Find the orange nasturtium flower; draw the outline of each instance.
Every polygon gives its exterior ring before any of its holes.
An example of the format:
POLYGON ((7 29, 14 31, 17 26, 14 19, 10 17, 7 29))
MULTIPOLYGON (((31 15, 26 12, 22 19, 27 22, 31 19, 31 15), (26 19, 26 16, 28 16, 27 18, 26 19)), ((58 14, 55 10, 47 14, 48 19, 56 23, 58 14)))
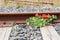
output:
POLYGON ((47 17, 48 18, 51 16, 48 14, 47 17))
POLYGON ((39 13, 36 13, 35 16, 38 17, 39 15, 39 13))
POLYGON ((50 17, 49 13, 48 15, 44 14, 42 14, 42 17, 45 18, 49 18, 50 17))
POLYGON ((46 14, 42 14, 42 17, 45 18, 48 16, 46 14))

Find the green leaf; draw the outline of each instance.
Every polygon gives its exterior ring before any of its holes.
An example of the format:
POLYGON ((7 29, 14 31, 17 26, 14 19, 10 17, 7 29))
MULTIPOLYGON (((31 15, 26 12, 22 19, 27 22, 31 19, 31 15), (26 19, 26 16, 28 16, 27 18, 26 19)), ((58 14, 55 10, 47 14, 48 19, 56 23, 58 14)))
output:
POLYGON ((51 15, 50 18, 46 19, 45 20, 42 16, 36 17, 31 17, 27 19, 27 22, 29 22, 29 25, 40 27, 43 27, 47 25, 45 24, 47 24, 52 21, 52 20, 57 18, 57 16, 55 15, 51 15))

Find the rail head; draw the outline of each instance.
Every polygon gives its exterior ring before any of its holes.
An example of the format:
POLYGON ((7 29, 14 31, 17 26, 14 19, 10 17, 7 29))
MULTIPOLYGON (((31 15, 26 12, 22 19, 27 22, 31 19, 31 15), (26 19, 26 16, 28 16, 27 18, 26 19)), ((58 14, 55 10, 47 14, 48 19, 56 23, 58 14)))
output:
MULTIPOLYGON (((35 14, 36 12, 0 12, 0 15, 13 15, 17 14, 22 15, 20 14, 24 15, 31 14, 35 14)), ((38 12, 40 14, 60 14, 60 12, 38 12)))

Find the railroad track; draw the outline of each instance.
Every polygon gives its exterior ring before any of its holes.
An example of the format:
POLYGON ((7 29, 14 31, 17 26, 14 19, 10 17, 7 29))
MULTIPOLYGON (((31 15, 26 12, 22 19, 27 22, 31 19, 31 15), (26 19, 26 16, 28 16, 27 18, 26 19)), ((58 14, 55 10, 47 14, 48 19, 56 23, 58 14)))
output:
MULTIPOLYGON (((53 26, 47 26, 45 27, 40 28, 40 33, 41 31, 42 37, 43 39, 40 40, 60 40, 60 36, 56 31, 53 26)), ((12 27, 1 27, 0 30, 0 40, 10 40, 9 37, 11 35, 12 27)), ((36 38, 35 40, 37 40, 36 38)), ((16 26, 17 26, 17 25, 16 24, 16 26)), ((12 40, 13 40, 13 39, 12 38, 12 40)), ((16 38, 16 40, 17 40, 17 39, 16 38)))

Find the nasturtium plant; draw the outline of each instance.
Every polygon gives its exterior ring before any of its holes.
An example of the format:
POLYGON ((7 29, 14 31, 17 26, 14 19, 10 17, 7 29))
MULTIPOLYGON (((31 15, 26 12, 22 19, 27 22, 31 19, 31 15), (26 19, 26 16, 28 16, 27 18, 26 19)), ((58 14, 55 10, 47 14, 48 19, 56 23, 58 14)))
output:
POLYGON ((49 22, 53 22, 51 21, 57 18, 57 16, 55 15, 51 15, 50 17, 46 19, 41 16, 35 17, 36 16, 32 17, 31 17, 26 20, 26 24, 29 25, 33 26, 42 27, 46 26, 49 22))

